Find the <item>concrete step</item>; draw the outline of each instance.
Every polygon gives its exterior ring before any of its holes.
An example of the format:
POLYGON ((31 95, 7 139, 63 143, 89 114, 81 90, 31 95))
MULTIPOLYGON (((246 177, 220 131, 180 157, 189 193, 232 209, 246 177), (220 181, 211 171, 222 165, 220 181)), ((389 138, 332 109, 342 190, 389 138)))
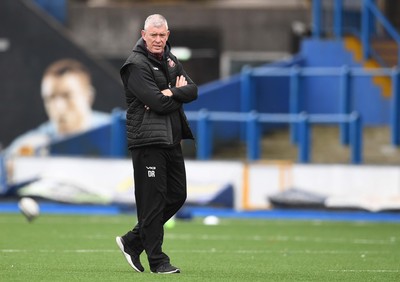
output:
MULTIPOLYGON (((384 66, 379 65, 379 63, 374 59, 363 60, 362 55, 362 46, 361 41, 357 38, 353 36, 348 36, 344 38, 345 48, 351 52, 354 56, 354 60, 362 64, 364 68, 369 69, 374 69, 384 67, 384 66)), ((390 97, 392 94, 392 86, 390 78, 386 76, 374 76, 372 79, 375 84, 380 88, 384 97, 390 97)))
POLYGON ((371 44, 373 48, 382 59, 387 67, 394 67, 398 65, 398 47, 397 43, 393 40, 388 38, 377 38, 373 39, 371 44))

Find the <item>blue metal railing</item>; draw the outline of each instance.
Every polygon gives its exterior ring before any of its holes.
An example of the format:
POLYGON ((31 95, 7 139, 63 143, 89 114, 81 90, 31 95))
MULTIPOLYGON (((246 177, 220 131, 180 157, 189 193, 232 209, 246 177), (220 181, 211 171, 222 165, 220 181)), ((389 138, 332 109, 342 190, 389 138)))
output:
MULTIPOLYGON (((397 67, 400 67, 400 35, 386 17, 384 16, 375 3, 375 0, 363 0, 361 8, 361 29, 358 34, 362 43, 363 51, 363 58, 367 59, 373 56, 377 57, 378 61, 382 61, 377 56, 371 45, 371 36, 374 31, 374 25, 377 23, 381 24, 387 34, 396 42, 398 51, 397 50, 398 56, 397 67)), ((322 0, 313 0, 312 11, 312 33, 314 38, 321 38, 323 26, 322 7, 322 0)), ((344 10, 343 0, 330 0, 334 1, 333 18, 333 32, 336 38, 341 38, 343 35, 343 31, 345 27, 343 25, 343 8, 344 10)))
MULTIPOLYGON (((230 122, 243 123, 245 130, 245 140, 247 148, 247 160, 259 160, 261 157, 261 150, 260 146, 261 136, 261 130, 260 126, 263 124, 294 124, 298 125, 298 162, 307 163, 311 162, 311 141, 310 137, 312 124, 349 124, 349 143, 351 150, 351 163, 356 164, 362 163, 362 123, 360 115, 355 112, 347 114, 308 114, 304 112, 296 114, 277 114, 259 113, 255 111, 245 112, 233 112, 211 111, 203 109, 199 111, 185 111, 187 117, 189 121, 195 121, 197 126, 196 138, 197 144, 197 159, 202 160, 207 160, 212 157, 213 135, 212 129, 213 123, 221 121, 230 122)), ((115 148, 107 153, 110 156, 117 157, 121 157, 125 156, 125 152, 117 148, 124 148, 126 144, 125 128, 120 124, 124 124, 126 116, 124 111, 116 110, 113 114, 110 125, 112 130, 110 146, 115 148)))
MULTIPOLYGON (((392 91, 391 126, 391 143, 396 146, 400 145, 400 73, 399 69, 390 69, 388 68, 374 69, 352 68, 347 66, 339 67, 299 67, 296 66, 289 68, 260 67, 252 70, 246 69, 243 74, 245 83, 242 83, 241 94, 241 101, 253 101, 256 94, 250 82, 252 77, 273 77, 284 76, 289 77, 290 92, 289 99, 289 110, 290 114, 298 114, 303 111, 301 108, 301 98, 302 96, 300 84, 303 77, 314 77, 314 78, 331 76, 332 77, 337 77, 340 86, 338 96, 340 100, 339 109, 339 113, 346 115, 354 111, 352 107, 354 94, 349 86, 354 77, 366 76, 364 77, 385 76, 390 77, 392 81, 392 91)), ((349 143, 349 125, 346 123, 340 124, 341 136, 341 142, 344 146, 349 143)), ((291 139, 292 143, 298 143, 298 135, 297 124, 293 123, 291 126, 291 139)))
MULTIPOLYGON (((322 36, 323 26, 323 15, 322 11, 323 9, 322 0, 312 0, 312 34, 314 38, 319 38, 322 36)), ((330 0, 334 2, 333 11, 334 17, 333 29, 334 37, 341 38, 343 34, 343 0, 330 0)))
POLYGON ((398 57, 397 66, 400 67, 400 35, 393 26, 377 7, 373 0, 364 0, 363 5, 365 11, 363 11, 361 39, 363 48, 363 58, 366 59, 372 56, 372 48, 370 42, 370 37, 371 35, 369 31, 370 21, 375 20, 381 24, 385 30, 392 38, 397 44, 398 53, 398 57))
POLYGON ((212 122, 225 121, 239 122, 245 124, 246 132, 247 160, 259 160, 261 156, 260 142, 261 138, 260 129, 260 124, 265 123, 275 123, 298 124, 298 162, 307 163, 311 161, 311 129, 310 125, 315 124, 349 124, 350 130, 351 163, 356 164, 362 163, 362 124, 360 116, 355 112, 347 115, 339 114, 308 114, 304 112, 297 114, 273 114, 259 113, 252 111, 247 113, 235 112, 226 112, 208 111, 204 109, 199 111, 186 111, 187 119, 197 122, 197 158, 201 160, 207 160, 211 158, 212 154, 212 122))

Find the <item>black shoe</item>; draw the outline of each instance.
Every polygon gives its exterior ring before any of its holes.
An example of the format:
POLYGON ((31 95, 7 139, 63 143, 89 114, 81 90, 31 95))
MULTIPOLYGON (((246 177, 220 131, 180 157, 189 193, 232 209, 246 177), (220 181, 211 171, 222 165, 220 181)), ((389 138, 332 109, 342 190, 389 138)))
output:
POLYGON ((169 274, 180 273, 180 269, 171 265, 170 263, 165 263, 157 267, 155 271, 152 271, 152 273, 163 274, 169 274))
POLYGON ((144 268, 141 263, 139 255, 134 254, 134 253, 125 243, 122 237, 116 237, 116 242, 121 251, 125 257, 130 266, 136 271, 139 272, 144 272, 144 268))

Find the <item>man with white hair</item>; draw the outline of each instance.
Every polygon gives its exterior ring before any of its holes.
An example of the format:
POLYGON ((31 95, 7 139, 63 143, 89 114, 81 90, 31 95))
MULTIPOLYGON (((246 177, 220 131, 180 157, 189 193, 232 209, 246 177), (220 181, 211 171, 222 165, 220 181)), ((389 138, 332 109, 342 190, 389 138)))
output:
POLYGON ((181 208, 186 199, 186 176, 184 160, 181 147, 181 139, 194 139, 182 106, 197 99, 198 91, 197 87, 184 70, 181 64, 171 52, 168 38, 170 33, 166 19, 161 15, 155 14, 149 16, 146 20, 139 40, 125 63, 122 67, 120 73, 124 86, 127 105, 127 131, 128 147, 131 152, 134 171, 135 195, 137 210, 138 222, 131 230, 121 237, 116 237, 117 244, 131 267, 138 272, 145 271, 140 261, 140 254, 145 251, 148 259, 151 272, 165 274, 180 273, 180 269, 171 265, 169 257, 162 250, 164 231, 163 225, 181 208))

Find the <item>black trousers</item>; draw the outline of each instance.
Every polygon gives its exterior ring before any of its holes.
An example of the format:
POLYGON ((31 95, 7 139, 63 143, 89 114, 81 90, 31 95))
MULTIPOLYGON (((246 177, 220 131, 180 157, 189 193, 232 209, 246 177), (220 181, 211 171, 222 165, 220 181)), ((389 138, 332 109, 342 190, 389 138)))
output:
POLYGON ((140 254, 145 250, 151 270, 155 270, 160 265, 170 261, 169 258, 162 250, 164 231, 163 225, 182 207, 186 199, 187 193, 186 176, 184 160, 180 144, 171 148, 149 147, 138 148, 131 151, 134 171, 134 177, 135 197, 137 209, 138 222, 133 229, 123 236, 124 241, 128 244, 135 253, 140 254))

